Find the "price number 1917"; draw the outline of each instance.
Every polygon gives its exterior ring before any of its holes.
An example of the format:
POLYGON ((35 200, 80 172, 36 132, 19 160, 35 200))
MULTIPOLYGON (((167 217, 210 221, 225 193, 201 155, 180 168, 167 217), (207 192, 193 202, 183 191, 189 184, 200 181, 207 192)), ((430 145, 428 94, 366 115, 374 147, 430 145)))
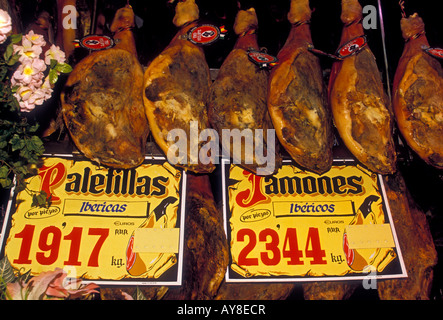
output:
MULTIPOLYGON (((70 242, 68 259, 62 263, 66 265, 80 266, 82 263, 79 259, 79 255, 82 239, 83 227, 74 227, 70 233, 64 236, 60 228, 53 226, 48 226, 41 230, 36 241, 39 250, 35 254, 36 262, 42 265, 50 265, 58 261, 60 249, 62 243, 62 239, 70 242)), ((15 234, 15 238, 22 239, 18 258, 12 261, 17 264, 32 264, 31 249, 34 242, 35 225, 26 225, 20 233, 15 234)), ((109 229, 97 228, 88 228, 88 236, 98 236, 90 252, 87 267, 99 267, 99 253, 105 241, 109 234, 109 229)), ((87 239, 89 245, 92 240, 87 239)))
MULTIPOLYGON (((303 265, 304 261, 302 260, 303 252, 299 247, 296 228, 288 228, 285 235, 282 248, 280 248, 280 238, 278 232, 273 229, 267 228, 259 232, 258 237, 258 241, 264 243, 266 251, 260 252, 259 256, 262 263, 267 266, 274 266, 280 263, 282 257, 287 259, 287 265, 303 265)), ((251 253, 257 245, 257 237, 256 232, 251 229, 245 228, 238 231, 236 240, 239 242, 247 242, 246 246, 240 251, 238 258, 238 265, 245 266, 255 266, 259 265, 259 258, 255 257, 250 257, 251 253)), ((307 239, 304 252, 304 256, 312 259, 310 262, 311 265, 328 263, 325 259, 326 255, 325 250, 322 250, 319 235, 318 228, 310 228, 308 231, 307 239)))

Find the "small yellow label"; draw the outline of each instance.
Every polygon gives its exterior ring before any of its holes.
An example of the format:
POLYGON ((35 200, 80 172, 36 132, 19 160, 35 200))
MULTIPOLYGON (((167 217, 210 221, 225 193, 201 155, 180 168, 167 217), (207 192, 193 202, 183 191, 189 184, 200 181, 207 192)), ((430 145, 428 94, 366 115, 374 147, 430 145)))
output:
POLYGON ((179 253, 179 242, 180 228, 137 228, 134 233, 134 252, 145 253, 179 253))
POLYGON ((348 239, 349 247, 351 249, 361 249, 384 248, 391 248, 395 247, 395 245, 392 233, 390 224, 384 223, 386 224, 372 224, 350 225, 346 226, 346 231, 348 239))

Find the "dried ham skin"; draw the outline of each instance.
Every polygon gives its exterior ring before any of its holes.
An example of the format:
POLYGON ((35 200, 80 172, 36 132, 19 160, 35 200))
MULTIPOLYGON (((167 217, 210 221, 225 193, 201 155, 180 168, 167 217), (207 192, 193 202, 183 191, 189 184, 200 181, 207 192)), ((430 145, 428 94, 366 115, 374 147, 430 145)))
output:
POLYGON ((291 10, 288 17, 292 25, 287 41, 278 54, 278 65, 271 70, 268 92, 268 109, 275 129, 280 142, 295 162, 308 170, 321 174, 329 170, 332 164, 332 144, 333 140, 331 119, 327 104, 327 92, 323 82, 322 72, 318 58, 307 49, 312 43, 308 21, 311 15, 308 0, 292 0, 291 5, 291 10))
POLYGON ((415 14, 408 18, 404 17, 401 21, 401 27, 406 43, 395 74, 393 86, 393 104, 395 116, 399 130, 409 146, 427 163, 441 169, 443 169, 443 70, 439 61, 422 50, 422 47, 430 47, 424 32, 424 24, 419 15, 415 14))
POLYGON ((218 209, 211 190, 211 186, 208 175, 198 175, 190 174, 188 177, 188 192, 186 202, 186 228, 184 238, 185 242, 184 251, 183 284, 181 287, 171 288, 165 298, 169 300, 182 300, 191 299, 206 300, 215 298, 223 282, 229 262, 229 247, 223 225, 223 218, 222 211, 218 209))
MULTIPOLYGON (((192 121, 198 121, 198 132, 208 128, 208 122, 206 104, 206 99, 210 83, 209 69, 203 52, 200 48, 186 40, 176 37, 173 41, 148 67, 145 73, 145 84, 144 97, 146 112, 155 141, 167 155, 169 148, 176 141, 167 141, 168 133, 173 129, 183 129, 188 139, 187 144, 187 160, 181 165, 186 169, 197 173, 212 172, 215 168, 213 164, 206 165, 201 163, 199 159, 191 158, 192 154, 190 147, 192 143, 197 144, 199 151, 204 143, 196 141, 190 141, 190 125, 192 121)), ((181 34, 187 33, 185 29, 181 34)))
MULTIPOLYGON (((329 100, 332 111, 334 123, 341 138, 348 149, 360 162, 373 172, 383 174, 391 174, 396 171, 396 154, 392 137, 393 117, 390 107, 390 103, 384 91, 382 80, 375 59, 367 44, 363 49, 353 55, 345 57, 342 61, 334 62, 329 83, 329 100)), ((341 17, 344 25, 340 47, 355 38, 364 35, 361 19, 362 18, 361 7, 357 0, 342 0, 342 13, 341 17)))
MULTIPOLYGON (((76 146, 87 158, 100 164, 118 168, 129 168, 138 166, 144 160, 146 140, 149 133, 149 126, 145 115, 142 96, 143 82, 143 70, 136 56, 134 39, 131 30, 126 30, 115 37, 121 41, 115 47, 107 50, 95 52, 89 55, 77 64, 68 79, 61 95, 63 117, 71 137, 76 146)), ((115 27, 131 25, 133 21, 133 9, 123 8, 116 12, 115 27)))
MULTIPOLYGON (((251 130, 253 137, 253 147, 248 150, 246 139, 242 139, 241 144, 242 153, 240 158, 234 151, 237 146, 230 142, 230 150, 223 150, 225 154, 229 154, 235 162, 256 174, 258 168, 262 168, 266 174, 272 174, 275 170, 267 170, 267 163, 263 164, 257 159, 255 150, 261 150, 266 157, 267 152, 276 152, 275 147, 266 144, 266 130, 272 127, 267 109, 267 97, 268 71, 260 67, 249 59, 248 54, 249 49, 259 50, 255 31, 257 27, 257 20, 254 8, 246 10, 240 10, 237 15, 234 30, 239 37, 234 47, 224 61, 215 80, 211 86, 208 98, 208 111, 210 124, 222 138, 222 129, 237 130, 251 130), (255 139, 255 129, 264 130, 264 139, 255 139)), ((276 153, 276 162, 279 163, 279 157, 276 153)))
POLYGON ((180 28, 178 32, 167 47, 151 62, 145 72, 144 79, 144 92, 143 97, 146 113, 150 126, 152 134, 157 144, 169 159, 173 156, 173 164, 195 173, 211 173, 215 168, 213 154, 206 154, 207 159, 201 161, 200 152, 202 148, 209 141, 199 141, 198 135, 203 130, 209 128, 206 101, 211 81, 209 68, 202 48, 188 40, 188 32, 198 25, 199 9, 193 0, 188 0, 177 3, 176 14, 173 20, 174 24, 180 28), (185 146, 179 141, 174 140, 174 129, 181 130, 185 133, 185 146), (198 131, 197 135, 190 134, 191 124, 198 124, 198 131))

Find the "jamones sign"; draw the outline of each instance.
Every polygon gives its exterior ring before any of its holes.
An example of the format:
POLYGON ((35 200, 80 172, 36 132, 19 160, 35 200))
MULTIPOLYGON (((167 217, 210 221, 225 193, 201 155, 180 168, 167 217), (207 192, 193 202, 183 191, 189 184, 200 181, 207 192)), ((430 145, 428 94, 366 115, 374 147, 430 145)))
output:
POLYGON ((406 276, 399 246, 398 246, 381 177, 352 163, 335 165, 327 173, 320 175, 301 170, 290 161, 286 161, 274 176, 257 176, 224 159, 223 167, 225 228, 230 245, 231 262, 226 277, 228 282, 305 281, 355 280, 366 277, 368 270, 375 269, 379 278, 393 278, 406 276))

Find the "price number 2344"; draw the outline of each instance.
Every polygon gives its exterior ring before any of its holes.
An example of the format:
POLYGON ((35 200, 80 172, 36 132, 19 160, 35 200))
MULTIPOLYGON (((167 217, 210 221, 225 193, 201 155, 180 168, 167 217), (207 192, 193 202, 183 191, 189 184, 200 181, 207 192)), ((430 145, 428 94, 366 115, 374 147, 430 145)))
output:
POLYGON ((258 238, 255 231, 247 228, 241 229, 237 232, 236 238, 237 242, 246 242, 246 244, 240 252, 238 256, 238 265, 245 266, 255 266, 259 265, 259 259, 265 266, 274 266, 279 264, 283 257, 286 261, 287 265, 303 265, 304 261, 303 257, 311 258, 310 265, 319 264, 326 264, 326 253, 321 247, 320 239, 318 229, 311 227, 308 231, 304 253, 299 247, 299 243, 297 237, 297 228, 287 228, 283 241, 280 241, 280 235, 276 230, 268 228, 264 229, 258 233, 258 238), (259 242, 264 243, 265 251, 260 252, 258 257, 254 257, 253 252, 257 245, 257 237, 259 242), (284 245, 281 247, 281 242, 284 245))

